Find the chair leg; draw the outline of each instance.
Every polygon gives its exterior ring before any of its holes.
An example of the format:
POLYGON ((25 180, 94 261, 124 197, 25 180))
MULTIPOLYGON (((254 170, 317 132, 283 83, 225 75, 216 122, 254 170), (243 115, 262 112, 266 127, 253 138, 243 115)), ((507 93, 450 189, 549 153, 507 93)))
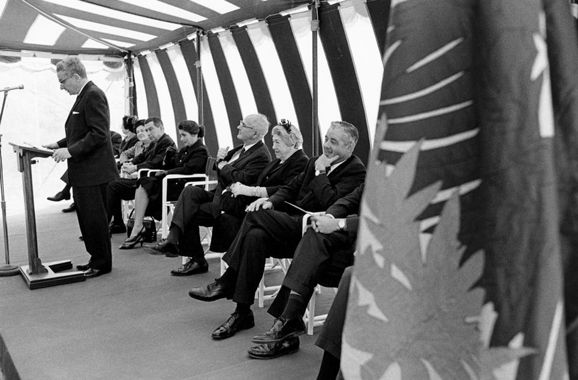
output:
POLYGON ((315 322, 315 314, 316 296, 316 292, 313 292, 313 294, 309 302, 306 313, 307 315, 307 334, 309 335, 313 335, 313 333, 315 322))

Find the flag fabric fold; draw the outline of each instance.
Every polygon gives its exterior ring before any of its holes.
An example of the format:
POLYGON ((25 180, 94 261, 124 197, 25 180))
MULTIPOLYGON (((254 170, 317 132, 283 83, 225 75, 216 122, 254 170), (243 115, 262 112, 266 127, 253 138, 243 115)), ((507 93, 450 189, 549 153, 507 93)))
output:
POLYGON ((570 334, 578 309, 575 274, 578 239, 578 66, 578 39, 568 3, 551 0, 437 0, 393 0, 384 55, 384 72, 379 120, 388 125, 383 137, 376 135, 374 159, 369 163, 368 184, 364 195, 356 259, 343 338, 342 369, 346 379, 415 379, 458 379, 551 380, 576 379, 576 338, 570 334), (383 189, 402 189, 402 184, 388 183, 412 175, 411 186, 404 190, 405 200, 394 198, 383 189), (425 199, 434 183, 440 188, 412 219, 405 220, 417 206, 412 199, 425 199), (413 170, 409 164, 399 165, 421 139, 413 170), (387 202, 394 202, 399 208, 387 215, 387 202), (370 176, 387 176, 382 185, 370 176), (368 344, 367 330, 374 340, 383 344, 368 344), (447 264, 447 269, 439 265, 440 256, 447 264))

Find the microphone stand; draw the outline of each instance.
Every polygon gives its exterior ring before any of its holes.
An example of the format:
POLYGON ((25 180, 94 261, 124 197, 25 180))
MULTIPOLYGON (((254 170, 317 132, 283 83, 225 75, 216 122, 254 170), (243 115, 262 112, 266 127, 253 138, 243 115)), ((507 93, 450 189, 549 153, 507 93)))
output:
MULTIPOLYGON (((9 251, 8 232, 6 214, 6 207, 4 185, 3 173, 2 156, 2 134, 0 134, 0 201, 2 214, 3 230, 4 239, 5 259, 5 265, 0 267, 0 277, 3 277, 15 275, 19 273, 19 268, 14 266, 10 265, 9 251)), ((9 91, 4 91, 4 96, 0 113, 0 125, 1 123, 7 96, 9 91)))

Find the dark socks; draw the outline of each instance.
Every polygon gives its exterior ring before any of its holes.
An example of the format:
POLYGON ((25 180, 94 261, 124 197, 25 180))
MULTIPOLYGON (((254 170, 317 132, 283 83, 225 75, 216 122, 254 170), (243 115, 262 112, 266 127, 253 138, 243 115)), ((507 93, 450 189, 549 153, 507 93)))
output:
POLYGON ((334 356, 327 351, 324 351, 324 353, 318 375, 317 380, 334 380, 336 379, 340 369, 340 359, 334 356))
POLYGON ((235 312, 239 314, 240 315, 247 315, 251 310, 251 305, 247 304, 237 303, 237 306, 235 312))
POLYGON ((299 294, 292 292, 289 297, 287 304, 281 316, 289 319, 293 319, 297 318, 302 317, 306 309, 307 305, 303 297, 299 294))
POLYGON ((182 234, 182 233, 181 229, 177 226, 175 225, 171 225, 168 236, 167 237, 167 242, 173 244, 173 245, 177 245, 179 241, 182 234))
POLYGON ((227 268, 227 269, 219 279, 218 278, 219 283, 223 284, 226 288, 230 289, 234 288, 235 284, 236 284, 237 276, 234 270, 230 268, 227 268))

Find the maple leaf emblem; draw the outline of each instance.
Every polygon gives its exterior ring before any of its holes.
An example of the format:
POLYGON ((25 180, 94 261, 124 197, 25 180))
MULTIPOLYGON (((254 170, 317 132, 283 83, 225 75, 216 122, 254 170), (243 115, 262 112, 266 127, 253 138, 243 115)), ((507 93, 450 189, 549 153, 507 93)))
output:
POLYGON ((402 157, 389 177, 385 175, 385 164, 378 162, 369 166, 367 192, 363 200, 357 258, 349 305, 358 306, 348 308, 347 320, 356 322, 347 325, 344 335, 344 351, 351 355, 357 366, 342 366, 346 378, 381 379, 493 379, 492 371, 507 362, 528 354, 530 350, 511 350, 507 348, 484 348, 477 325, 485 294, 481 288, 472 288, 483 272, 484 258, 482 251, 476 253, 460 266, 460 262, 465 248, 457 239, 459 228, 459 198, 457 193, 447 201, 425 253, 420 243, 420 225, 416 218, 434 197, 440 188, 439 184, 432 185, 407 197, 413 181, 420 144, 416 145, 402 157))

